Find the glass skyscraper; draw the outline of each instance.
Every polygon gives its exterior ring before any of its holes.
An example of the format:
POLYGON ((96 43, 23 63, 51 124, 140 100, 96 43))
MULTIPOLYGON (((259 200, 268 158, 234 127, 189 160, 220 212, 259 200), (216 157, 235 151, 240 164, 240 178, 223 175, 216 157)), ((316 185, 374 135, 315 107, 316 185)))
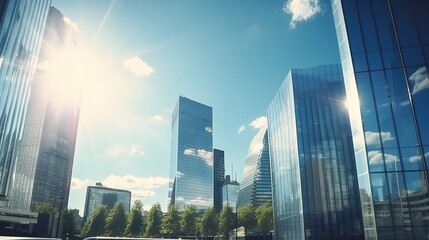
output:
POLYGON ((222 187, 224 182, 225 174, 225 166, 224 151, 217 149, 213 149, 214 179, 214 207, 219 213, 222 209, 223 204, 222 187))
POLYGON ((267 127, 265 127, 259 130, 259 131, 250 144, 248 155, 245 163, 243 175, 243 179, 240 185, 240 189, 238 197, 238 202, 237 207, 239 208, 250 204, 257 207, 265 203, 272 203, 271 173, 270 166, 269 147, 267 127))
POLYGON ((30 90, 30 83, 35 70, 43 35, 46 20, 51 0, 42 0, 38 1, 26 0, 4 0, 0 2, 0 198, 3 199, 8 196, 17 156, 17 146, 22 137, 24 122, 30 90))
POLYGON ((182 96, 181 95, 172 115, 172 131, 169 196, 170 204, 174 204, 180 209, 187 205, 191 204, 196 206, 198 210, 203 210, 213 206, 214 199, 213 166, 213 162, 212 111, 212 107, 197 102, 182 96))
POLYGON ((237 208, 237 204, 240 187, 240 185, 237 181, 233 180, 231 180, 230 175, 226 175, 222 189, 223 195, 223 206, 228 206, 232 208, 233 212, 236 212, 237 208))
POLYGON ((429 113, 427 105, 429 101, 429 82, 427 69, 429 65, 429 27, 428 1, 424 0, 407 1, 403 0, 379 0, 347 1, 333 0, 332 5, 349 107, 359 185, 364 222, 365 239, 429 239, 429 197, 428 178, 429 156, 429 113))
POLYGON ((358 188, 351 133, 348 113, 344 103, 346 96, 340 65, 329 65, 305 69, 295 69, 291 70, 267 110, 270 157, 272 172, 274 218, 276 239, 363 239, 363 231, 358 188))

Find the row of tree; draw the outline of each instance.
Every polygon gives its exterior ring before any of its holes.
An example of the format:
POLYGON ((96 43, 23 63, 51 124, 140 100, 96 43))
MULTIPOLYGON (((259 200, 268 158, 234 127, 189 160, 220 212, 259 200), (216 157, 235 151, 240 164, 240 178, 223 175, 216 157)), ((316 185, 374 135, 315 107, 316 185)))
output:
MULTIPOLYGON (((268 234, 273 228, 273 220, 272 206, 268 203, 255 208, 251 205, 238 209, 238 216, 234 213, 231 207, 225 206, 220 213, 217 213, 214 208, 209 208, 202 212, 198 212, 196 206, 190 205, 185 207, 184 211, 179 211, 174 205, 170 205, 166 213, 162 212, 160 204, 154 204, 149 211, 143 211, 143 206, 141 201, 135 201, 130 212, 126 213, 120 202, 110 209, 103 205, 97 208, 83 225, 80 231, 81 237, 98 236, 127 237, 168 237, 172 238, 181 237, 185 237, 212 236, 221 235, 228 237, 232 230, 238 227, 244 227, 247 235, 268 234)), ((67 236, 70 238, 76 234, 79 229, 73 217, 66 210, 63 219, 63 237, 67 236)))

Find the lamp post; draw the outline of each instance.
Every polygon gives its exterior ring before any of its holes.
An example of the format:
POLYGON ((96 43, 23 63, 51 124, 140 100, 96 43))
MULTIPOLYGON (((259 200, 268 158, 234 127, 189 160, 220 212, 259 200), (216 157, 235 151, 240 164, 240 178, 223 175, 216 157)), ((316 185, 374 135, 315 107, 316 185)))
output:
POLYGON ((62 211, 63 199, 62 195, 60 198, 60 203, 59 214, 57 223, 56 234, 55 236, 58 238, 60 224, 62 211))

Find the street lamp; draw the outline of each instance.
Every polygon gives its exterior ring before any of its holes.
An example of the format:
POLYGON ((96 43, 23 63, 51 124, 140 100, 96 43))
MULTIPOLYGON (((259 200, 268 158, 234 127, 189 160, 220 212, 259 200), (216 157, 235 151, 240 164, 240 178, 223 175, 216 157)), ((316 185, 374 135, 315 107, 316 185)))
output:
POLYGON ((63 199, 63 197, 60 197, 60 206, 58 219, 57 223, 56 234, 57 239, 58 237, 60 224, 62 211, 63 199))

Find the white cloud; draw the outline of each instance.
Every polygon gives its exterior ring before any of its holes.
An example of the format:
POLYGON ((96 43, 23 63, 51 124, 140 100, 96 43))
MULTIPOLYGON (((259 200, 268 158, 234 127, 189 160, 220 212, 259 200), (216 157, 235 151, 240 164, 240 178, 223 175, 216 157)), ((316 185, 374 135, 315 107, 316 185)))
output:
POLYGON ((137 145, 126 146, 120 145, 116 145, 107 149, 106 152, 109 156, 123 156, 121 155, 135 156, 139 155, 144 156, 145 154, 141 146, 137 145))
POLYGON ((159 115, 154 115, 151 119, 154 121, 158 122, 162 122, 166 120, 161 116, 159 115))
POLYGON ((189 149, 185 149, 184 152, 185 155, 189 155, 198 157, 205 161, 206 164, 211 166, 213 165, 213 161, 212 156, 213 156, 212 152, 207 151, 203 149, 199 149, 197 150, 193 148, 187 148, 189 149))
POLYGON ((213 131, 211 127, 205 127, 205 131, 209 132, 210 133, 213 131))
POLYGON ((422 159, 420 155, 415 155, 417 156, 413 156, 409 158, 409 161, 413 163, 416 162, 421 161, 421 159, 422 159))
POLYGON ((113 175, 109 175, 103 182, 103 186, 109 187, 129 190, 135 192, 133 191, 138 191, 143 192, 149 190, 161 187, 169 183, 169 178, 163 177, 139 177, 131 175, 119 176, 113 175))
POLYGON ((80 189, 85 188, 90 185, 92 181, 88 179, 83 180, 73 177, 72 176, 71 183, 71 188, 74 189, 80 189))
POLYGON ((267 126, 267 118, 264 116, 262 116, 257 118, 248 125, 251 126, 255 129, 259 129, 263 128, 267 126))
POLYGON ((148 76, 150 76, 155 70, 140 58, 137 56, 130 58, 123 61, 123 65, 124 67, 138 78, 142 78, 148 76))
POLYGON ((186 204, 189 204, 199 206, 205 206, 210 207, 212 205, 213 201, 212 199, 203 199, 202 197, 198 197, 195 199, 193 199, 186 202, 186 204))
POLYGON ((291 21, 289 25, 292 29, 296 27, 296 23, 309 20, 315 16, 316 15, 322 12, 322 8, 319 0, 289 0, 284 4, 283 9, 283 11, 288 14, 292 15, 291 21))
POLYGON ((72 21, 69 17, 65 17, 64 15, 63 20, 66 24, 70 26, 76 31, 78 28, 77 24, 72 21))
POLYGON ((409 79, 410 81, 413 85, 412 93, 415 94, 427 88, 429 88, 429 80, 426 66, 420 68, 411 75, 409 79))
POLYGON ((248 154, 248 158, 252 155, 260 153, 263 147, 263 140, 265 133, 267 129, 267 125, 265 123, 265 127, 260 128, 258 132, 253 139, 249 147, 248 154))
POLYGON ((379 138, 381 134, 382 140, 383 142, 390 141, 395 139, 390 132, 379 132, 381 133, 368 131, 366 133, 365 131, 365 136, 366 142, 368 146, 378 145, 380 140, 379 138))
POLYGON ((238 134, 242 133, 246 128, 244 125, 241 125, 238 130, 238 134))
MULTIPOLYGON (((368 151, 369 163, 369 164, 373 165, 382 164, 383 162, 383 154, 379 151, 370 151, 369 153, 368 151)), ((399 160, 397 156, 396 155, 388 154, 384 154, 385 159, 386 163, 389 163, 394 162, 399 160)))

